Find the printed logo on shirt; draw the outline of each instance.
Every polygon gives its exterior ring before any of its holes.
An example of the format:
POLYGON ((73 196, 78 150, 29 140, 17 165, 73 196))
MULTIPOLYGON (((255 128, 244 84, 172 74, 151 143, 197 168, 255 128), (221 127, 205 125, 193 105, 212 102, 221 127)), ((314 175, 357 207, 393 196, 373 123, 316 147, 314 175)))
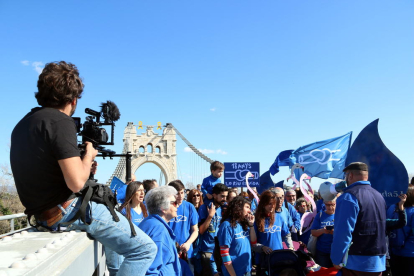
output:
POLYGON ((211 223, 217 224, 218 222, 219 224, 222 217, 218 215, 214 217, 213 217, 211 221, 211 223))
POLYGON ((240 233, 236 233, 235 235, 235 239, 243 239, 249 236, 249 230, 245 230, 247 231, 241 231, 240 233))
POLYGON ((142 222, 144 218, 142 217, 143 218, 134 219, 134 222, 138 223, 142 222))
POLYGON ((281 232, 281 226, 279 226, 273 225, 273 226, 269 228, 265 228, 265 233, 270 233, 281 232))
POLYGON ((322 227, 329 226, 334 226, 334 220, 330 220, 332 221, 322 221, 321 224, 322 227))
POLYGON ((178 215, 177 217, 172 219, 171 222, 179 222, 183 221, 181 222, 187 221, 187 217, 183 215, 178 215))

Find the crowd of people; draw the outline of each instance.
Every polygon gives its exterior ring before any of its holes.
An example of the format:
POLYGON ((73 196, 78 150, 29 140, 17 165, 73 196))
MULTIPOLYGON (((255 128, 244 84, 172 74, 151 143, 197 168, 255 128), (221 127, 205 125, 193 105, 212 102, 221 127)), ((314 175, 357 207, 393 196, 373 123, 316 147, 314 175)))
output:
MULTIPOLYGON (((160 251, 164 252, 163 246, 177 242, 177 255, 165 254, 153 263, 150 272, 164 270, 177 275, 249 275, 253 270, 258 275, 267 275, 263 260, 263 254, 270 254, 276 250, 284 249, 297 250, 297 245, 303 249, 307 246, 311 237, 316 240, 315 247, 311 253, 317 266, 341 270, 342 275, 379 275, 386 270, 386 255, 385 236, 393 230, 401 228, 406 224, 405 209, 411 210, 414 197, 414 188, 409 188, 408 195, 401 195, 399 204, 389 207, 389 218, 385 218, 385 203, 381 195, 372 188, 367 180, 368 168, 364 163, 352 163, 344 170, 349 187, 332 199, 326 200, 309 193, 317 202, 316 215, 309 231, 302 233, 301 218, 306 212, 313 212, 312 206, 299 189, 274 187, 261 193, 257 202, 252 192, 240 192, 217 181, 225 166, 216 160, 211 166, 211 175, 203 180, 203 185, 197 185, 197 189, 186 190, 181 180, 176 180, 163 187, 159 187, 146 191, 145 204, 152 204, 150 195, 174 187, 175 201, 171 198, 172 213, 177 212, 170 220, 166 220, 165 237, 170 237, 169 244, 165 241, 154 240, 160 251), (341 215, 336 215, 337 203, 343 208, 338 208, 341 215), (181 270, 176 264, 178 259, 181 265, 181 270), (359 235, 354 234, 356 228, 359 235)), ((406 275, 414 250, 409 245, 403 248, 391 248, 390 252, 393 275, 406 275)), ((143 184, 135 181, 128 185, 127 193, 137 202, 129 206, 144 206, 142 193, 136 187, 143 184), (136 192, 136 196, 128 192, 131 186, 136 192)), ((151 216, 151 211, 147 216, 141 207, 140 220, 133 220, 135 224, 151 237, 154 236, 151 224, 143 217, 151 216)), ((125 203, 119 209, 124 214, 132 213, 125 203)), ((406 226, 405 231, 410 233, 410 226, 406 226)), ((412 242, 407 233, 407 243, 412 242)), ((289 275, 297 275, 295 271, 291 271, 289 275)), ((411 211, 408 216, 412 219, 411 211)), ((161 235, 157 233, 158 240, 161 235)))
MULTIPOLYGON (((81 155, 78 147, 76 126, 72 118, 84 87, 77 68, 72 64, 61 61, 46 64, 38 79, 38 91, 35 96, 40 106, 31 110, 14 128, 11 140, 10 160, 17 190, 26 213, 35 218, 37 229, 44 231, 54 231, 62 229, 84 231, 104 245, 108 269, 111 275, 250 275, 254 269, 257 275, 268 275, 267 256, 286 248, 289 252, 303 250, 313 242, 317 244, 311 252, 315 262, 325 268, 331 268, 340 275, 378 275, 387 274, 386 265, 388 259, 394 276, 414 275, 414 187, 410 184, 406 195, 400 195, 400 203, 387 207, 381 194, 373 188, 368 180, 368 166, 360 162, 350 163, 344 170, 347 186, 337 198, 325 200, 308 190, 305 195, 299 190, 274 187, 259 194, 250 191, 242 192, 222 184, 220 179, 224 171, 224 165, 216 160, 211 165, 211 174, 195 189, 187 190, 180 180, 173 181, 164 186, 159 186, 155 180, 131 181, 118 196, 118 212, 114 210, 114 206, 101 198, 109 188, 90 183, 89 176, 96 171, 97 165, 94 160, 98 152, 90 142, 85 142, 81 155), (301 219, 309 212, 315 214, 311 227, 304 231, 301 219), (314 198, 316 205, 310 204, 308 198, 314 198)), ((288 268, 278 271, 278 275, 300 275, 297 269, 288 268)))

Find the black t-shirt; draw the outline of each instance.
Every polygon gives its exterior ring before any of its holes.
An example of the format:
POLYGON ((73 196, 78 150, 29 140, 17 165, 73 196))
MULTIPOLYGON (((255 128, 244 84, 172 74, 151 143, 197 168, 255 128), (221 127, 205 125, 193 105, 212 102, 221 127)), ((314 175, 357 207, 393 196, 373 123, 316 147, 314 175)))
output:
POLYGON ((11 166, 16 186, 21 202, 26 207, 25 214, 35 214, 51 208, 73 197, 72 192, 67 186, 60 167, 57 161, 72 157, 81 156, 77 144, 76 127, 72 118, 54 108, 34 108, 17 124, 12 133, 10 156, 11 166))

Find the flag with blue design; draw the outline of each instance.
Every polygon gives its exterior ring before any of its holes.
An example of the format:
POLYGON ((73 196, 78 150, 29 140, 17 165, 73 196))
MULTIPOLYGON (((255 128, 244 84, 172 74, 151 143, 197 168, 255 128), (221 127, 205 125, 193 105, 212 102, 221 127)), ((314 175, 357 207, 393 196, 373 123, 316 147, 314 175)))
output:
POLYGON ((126 194, 126 190, 127 186, 123 181, 118 178, 114 176, 111 182, 110 187, 114 194, 115 194, 116 191, 117 202, 121 204, 124 203, 125 198, 126 194))
POLYGON ((272 175, 274 175, 279 172, 279 166, 287 166, 291 165, 290 162, 290 157, 293 151, 294 150, 286 150, 279 153, 269 170, 272 175))
POLYGON ((349 149, 352 135, 352 131, 342 136, 313 143, 303 146, 292 152, 290 157, 291 161, 291 165, 298 163, 305 167, 304 172, 312 177, 318 177, 323 179, 332 178, 336 178, 343 179, 343 173, 342 171, 345 166, 345 162, 347 157, 347 153, 349 149))
POLYGON ((274 185, 276 186, 274 187, 278 187, 283 189, 284 180, 280 181, 274 185))

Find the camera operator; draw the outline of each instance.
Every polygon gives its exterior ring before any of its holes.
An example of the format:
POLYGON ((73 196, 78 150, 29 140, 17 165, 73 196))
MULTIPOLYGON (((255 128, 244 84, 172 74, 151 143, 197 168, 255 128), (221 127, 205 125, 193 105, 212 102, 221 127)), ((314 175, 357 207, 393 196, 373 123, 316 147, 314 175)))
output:
MULTIPOLYGON (((92 163, 98 152, 93 147, 91 143, 86 142, 85 153, 81 159, 77 143, 76 125, 71 117, 75 111, 77 102, 81 97, 84 86, 75 65, 61 61, 46 64, 38 80, 38 91, 35 96, 40 107, 34 108, 17 124, 12 133, 11 142, 10 160, 16 186, 21 202, 26 208, 25 213, 36 218, 37 224, 49 229, 54 230, 72 219, 79 209, 83 199, 76 195, 84 186, 90 175, 92 163)), ((107 264, 112 275, 144 275, 154 259, 157 248, 151 239, 135 226, 136 236, 132 236, 130 225, 126 218, 118 213, 120 221, 115 222, 107 206, 91 201, 86 212, 86 220, 92 223, 88 225, 78 219, 68 226, 66 230, 82 230, 104 245, 106 250, 110 249, 123 256, 125 260, 120 266, 112 261, 118 261, 118 258, 109 258, 107 264)))

